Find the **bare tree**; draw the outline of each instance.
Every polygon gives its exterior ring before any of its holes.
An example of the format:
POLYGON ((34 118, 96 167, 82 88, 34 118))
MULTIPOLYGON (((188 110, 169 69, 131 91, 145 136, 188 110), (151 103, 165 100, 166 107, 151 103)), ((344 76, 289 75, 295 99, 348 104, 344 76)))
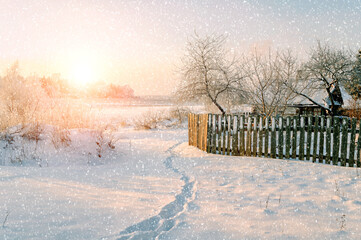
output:
POLYGON ((274 52, 269 51, 268 54, 258 54, 257 51, 244 60, 246 64, 244 69, 246 78, 246 83, 249 102, 254 106, 256 111, 266 116, 277 115, 275 114, 283 113, 288 104, 297 96, 290 88, 285 85, 285 81, 289 85, 296 89, 300 89, 302 91, 300 84, 297 78, 297 73, 299 68, 299 64, 297 60, 293 55, 291 51, 283 52, 278 51, 274 52))
POLYGON ((226 38, 222 35, 218 36, 211 36, 201 37, 195 34, 187 44, 185 57, 182 60, 183 66, 181 70, 183 78, 177 93, 178 98, 187 100, 210 101, 217 107, 222 114, 226 113, 225 109, 221 102, 222 97, 233 98, 238 98, 243 97, 239 82, 242 78, 239 73, 239 66, 235 57, 231 57, 229 52, 225 47, 225 42, 226 38))
POLYGON ((295 87, 288 85, 293 92, 307 99, 314 104, 324 109, 329 115, 337 115, 339 106, 343 104, 341 94, 340 87, 350 79, 352 66, 351 55, 348 51, 340 50, 336 50, 332 48, 327 44, 322 45, 319 41, 317 47, 311 50, 310 59, 304 65, 299 73, 299 77, 303 79, 307 89, 317 90, 318 93, 325 91, 328 99, 324 99, 325 103, 322 103, 316 100, 314 95, 300 91, 295 87))
POLYGON ((361 99, 361 48, 356 56, 356 60, 352 68, 351 77, 346 83, 345 86, 348 91, 351 95, 355 101, 359 99, 361 99))

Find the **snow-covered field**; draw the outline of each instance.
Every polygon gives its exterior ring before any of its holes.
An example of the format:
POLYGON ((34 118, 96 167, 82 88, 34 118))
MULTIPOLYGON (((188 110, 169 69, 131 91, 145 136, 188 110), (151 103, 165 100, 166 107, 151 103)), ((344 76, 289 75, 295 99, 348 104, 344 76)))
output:
MULTIPOLYGON (((188 239, 361 239, 361 170, 303 162, 245 157, 233 157, 207 154, 187 144, 187 129, 135 130, 131 127, 117 128, 111 132, 111 139, 116 139, 113 147, 105 147, 110 135, 105 135, 99 151, 99 133, 89 129, 72 129, 69 134, 71 145, 54 148, 50 134, 44 134, 37 144, 29 140, 18 140, 17 154, 33 155, 20 165, 7 162, 12 153, 2 140, 0 153, 0 239, 188 239)), ((104 108, 107 112, 108 120, 120 113, 115 109, 104 108)), ((130 110, 127 115, 134 114, 130 110)))

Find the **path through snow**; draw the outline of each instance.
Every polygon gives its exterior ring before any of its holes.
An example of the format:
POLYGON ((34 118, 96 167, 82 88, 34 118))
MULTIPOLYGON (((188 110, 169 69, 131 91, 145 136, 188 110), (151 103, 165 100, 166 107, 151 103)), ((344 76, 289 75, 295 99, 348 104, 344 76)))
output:
POLYGON ((118 240, 141 240, 153 240, 151 239, 157 240, 164 239, 165 233, 170 231, 180 223, 179 219, 182 214, 186 211, 189 203, 195 199, 196 187, 196 183, 195 179, 190 179, 190 177, 186 175, 186 173, 173 166, 172 161, 175 156, 173 149, 182 143, 177 143, 167 150, 170 155, 164 162, 165 166, 169 169, 176 173, 181 175, 181 179, 184 183, 181 193, 175 196, 176 199, 162 208, 158 214, 131 226, 120 232, 118 240))

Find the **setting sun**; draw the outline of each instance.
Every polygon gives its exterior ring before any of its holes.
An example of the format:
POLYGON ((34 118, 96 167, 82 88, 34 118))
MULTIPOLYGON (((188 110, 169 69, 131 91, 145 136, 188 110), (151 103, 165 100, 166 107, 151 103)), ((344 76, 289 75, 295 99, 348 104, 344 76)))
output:
POLYGON ((89 64, 83 63, 80 64, 76 65, 74 65, 72 72, 72 79, 73 79, 75 84, 80 85, 86 85, 95 81, 96 80, 94 68, 89 64))

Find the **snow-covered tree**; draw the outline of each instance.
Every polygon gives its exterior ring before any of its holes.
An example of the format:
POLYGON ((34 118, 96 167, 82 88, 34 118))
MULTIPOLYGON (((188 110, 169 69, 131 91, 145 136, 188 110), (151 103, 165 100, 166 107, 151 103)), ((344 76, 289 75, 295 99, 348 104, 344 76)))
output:
POLYGON ((289 86, 302 92, 302 90, 297 78, 298 68, 299 70, 299 64, 296 58, 290 51, 284 52, 278 52, 280 51, 273 52, 269 51, 268 54, 261 55, 256 52, 245 59, 245 66, 243 69, 246 77, 245 86, 247 90, 248 101, 254 106, 256 111, 266 116, 276 115, 284 112, 285 109, 290 102, 298 95, 287 86, 289 86))
POLYGON ((222 98, 233 99, 239 99, 243 96, 243 92, 240 84, 239 84, 243 77, 240 74, 238 62, 235 57, 232 57, 230 53, 225 47, 225 42, 226 38, 222 35, 218 36, 209 36, 201 37, 195 34, 187 44, 185 55, 182 60, 183 65, 181 70, 182 76, 182 81, 178 89, 177 94, 179 99, 205 102, 209 101, 217 107, 222 114, 226 113, 225 107, 222 103, 222 98))
POLYGON ((342 50, 336 50, 329 45, 318 42, 317 47, 311 50, 310 57, 308 61, 304 65, 299 72, 299 78, 302 78, 306 86, 306 89, 316 90, 320 92, 325 91, 327 96, 326 104, 315 100, 316 95, 309 94, 304 92, 300 92, 297 88, 290 87, 292 91, 305 98, 314 104, 324 109, 329 115, 337 115, 339 108, 342 104, 339 94, 341 86, 345 84, 350 80, 352 67, 352 56, 348 51, 342 50))
POLYGON ((356 57, 356 60, 352 69, 351 77, 349 81, 345 84, 346 88, 350 94, 355 100, 360 99, 361 99, 361 49, 360 49, 356 57))

